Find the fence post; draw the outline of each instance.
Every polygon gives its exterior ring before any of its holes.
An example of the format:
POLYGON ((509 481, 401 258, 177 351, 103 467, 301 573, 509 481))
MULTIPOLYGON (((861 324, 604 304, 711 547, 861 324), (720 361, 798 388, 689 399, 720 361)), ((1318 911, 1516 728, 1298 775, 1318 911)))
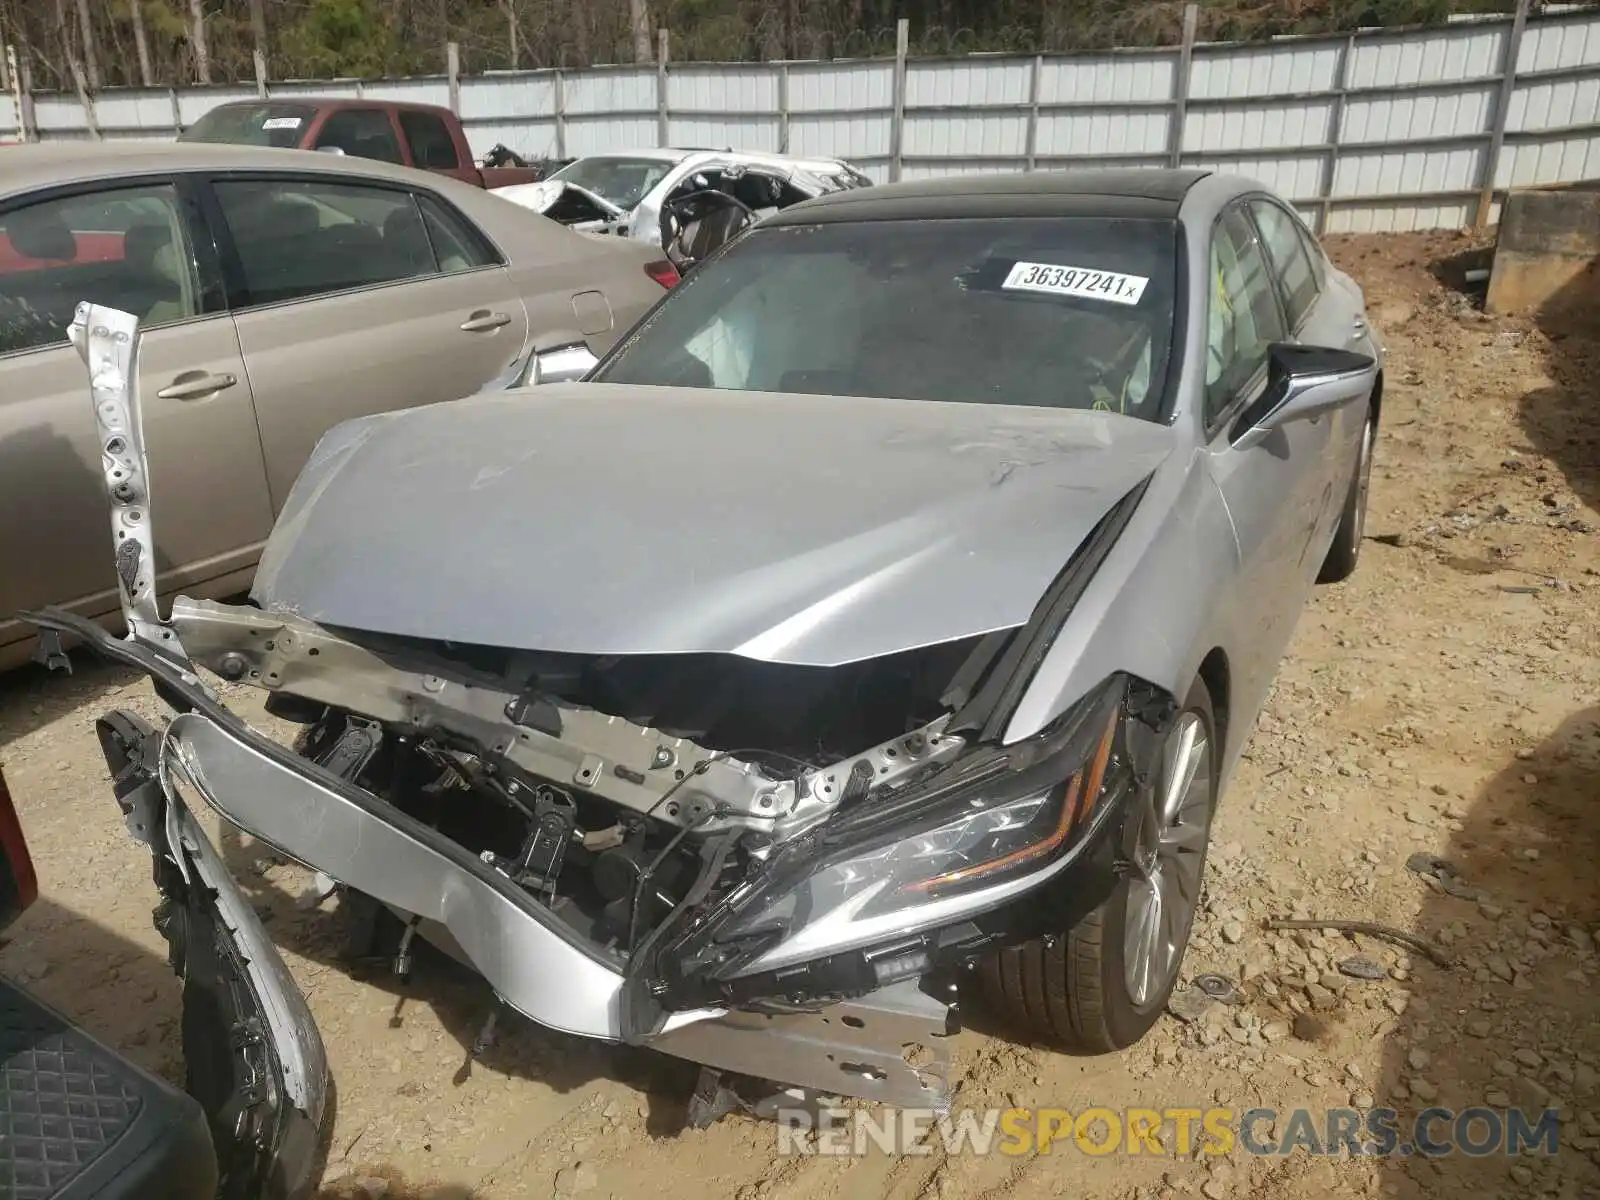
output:
POLYGON ((36 142, 40 140, 36 109, 33 96, 32 63, 31 56, 25 53, 20 59, 19 74, 21 93, 21 106, 19 114, 24 133, 24 139, 36 142))
POLYGON ((29 140, 27 123, 24 111, 24 92, 20 67, 15 46, 8 44, 5 48, 5 60, 8 74, 7 76, 13 101, 18 142, 25 142, 29 140))
POLYGON ((560 159, 566 158, 565 88, 564 71, 556 67, 553 77, 553 98, 555 138, 555 158, 560 159))
POLYGON ((183 129, 181 102, 177 87, 168 88, 173 128, 175 135, 181 136, 183 129))
POLYGON ((458 120, 460 116, 460 52, 458 43, 451 41, 446 44, 446 57, 449 107, 458 120))
POLYGON ((1026 159, 1026 171, 1031 172, 1037 169, 1038 130, 1040 113, 1041 78, 1043 69, 1043 54, 1036 54, 1033 59, 1030 72, 1029 109, 1027 120, 1025 149, 1026 159))
POLYGON ((1325 158, 1317 232, 1319 236, 1325 235, 1329 229, 1337 166, 1342 138, 1343 115, 1349 82, 1350 65, 1355 53, 1357 33, 1352 32, 1347 38, 1340 52, 1336 70, 1335 91, 1331 106, 1328 140, 1329 148, 1325 158))
POLYGON ((893 87, 893 108, 890 133, 891 153, 889 172, 890 183, 901 180, 903 167, 903 143, 909 33, 909 20, 901 17, 897 22, 897 35, 893 87))
POLYGON ((779 111, 779 139, 778 154, 790 154, 790 74, 788 62, 779 63, 778 89, 779 111))
POLYGON ((660 27, 657 32, 657 106, 658 146, 667 148, 670 139, 668 93, 669 30, 660 27))
POLYGON ((265 99, 268 95, 267 61, 264 51, 258 47, 253 52, 253 56, 257 93, 258 97, 265 99))
POLYGON ((1499 160, 1502 153, 1509 109, 1514 95, 1520 48, 1531 0, 1518 0, 1511 26, 1507 34, 1490 139, 1483 161, 1481 187, 1473 227, 1481 231, 1487 224, 1492 205, 1499 160))
POLYGON ((1184 143, 1187 109, 1191 81, 1193 49, 1196 37, 1198 17, 1198 4, 1192 2, 1185 5, 1182 32, 1182 39, 1174 84, 1174 103, 1171 112, 1172 127, 1169 131, 1168 165, 1173 168, 1180 167, 1184 143))

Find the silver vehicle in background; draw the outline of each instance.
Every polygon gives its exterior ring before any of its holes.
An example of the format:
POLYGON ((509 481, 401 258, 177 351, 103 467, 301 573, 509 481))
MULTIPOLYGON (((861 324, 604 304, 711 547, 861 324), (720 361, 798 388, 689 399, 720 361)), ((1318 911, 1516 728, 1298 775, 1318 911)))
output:
POLYGON ((664 249, 679 267, 691 265, 763 217, 802 201, 833 192, 871 186, 871 179, 846 161, 832 158, 808 158, 733 150, 647 149, 577 158, 543 181, 498 188, 495 193, 578 230, 625 237, 664 249))

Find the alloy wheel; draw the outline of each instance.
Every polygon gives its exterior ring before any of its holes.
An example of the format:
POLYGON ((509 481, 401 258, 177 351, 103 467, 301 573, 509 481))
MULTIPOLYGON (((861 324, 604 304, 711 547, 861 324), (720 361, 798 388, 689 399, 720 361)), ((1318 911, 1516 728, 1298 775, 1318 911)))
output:
POLYGON ((1129 874, 1123 961, 1129 998, 1141 1008, 1163 995, 1177 972, 1198 902, 1213 799, 1212 747, 1206 725, 1200 714, 1190 711, 1180 714, 1164 746, 1162 777, 1147 796, 1136 840, 1133 871, 1129 874))

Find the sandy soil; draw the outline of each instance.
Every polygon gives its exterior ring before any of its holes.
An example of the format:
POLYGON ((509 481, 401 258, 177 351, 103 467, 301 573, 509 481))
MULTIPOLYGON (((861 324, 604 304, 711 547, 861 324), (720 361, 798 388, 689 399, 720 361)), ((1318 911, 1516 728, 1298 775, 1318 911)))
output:
MULTIPOLYGON (((1033 1158, 881 1154, 853 1160, 778 1158, 774 1127, 734 1117, 703 1133, 678 1131, 694 1069, 655 1055, 606 1049, 517 1024, 466 1074, 462 1063, 488 1007, 483 985, 435 966, 401 987, 381 969, 339 963, 337 903, 305 903, 306 878, 235 835, 225 845, 317 1012, 338 1084, 337 1119, 324 1195, 452 1198, 587 1195, 784 1200, 819 1194, 905 1198, 1225 1196, 1600 1197, 1600 962, 1594 951, 1600 928, 1600 443, 1600 331, 1577 302, 1533 320, 1488 318, 1455 285, 1478 248, 1455 234, 1337 240, 1333 254, 1363 282, 1392 350, 1365 552, 1354 580, 1318 593, 1219 817, 1205 907, 1185 972, 1219 971, 1237 982, 1243 999, 1187 1024, 1171 1018, 1122 1056, 1082 1060, 968 1031, 958 1038, 958 1108, 1019 1104, 1113 1107, 1488 1104, 1562 1107, 1561 1152, 1553 1158, 1405 1159, 1090 1157, 1069 1148, 1033 1158), (1414 933, 1453 957, 1451 967, 1366 936, 1264 933, 1262 918, 1296 916, 1380 921, 1414 933), (1457 873, 1448 890, 1406 866, 1418 852, 1445 859, 1457 873), (1350 979, 1337 964, 1359 953, 1383 968, 1377 980, 1350 979)), ((71 679, 29 671, 0 681, 0 752, 38 861, 45 895, 0 948, 0 966, 149 1067, 179 1077, 178 990, 152 926, 148 859, 116 822, 92 725, 113 704, 161 715, 146 683, 85 661, 71 679)))

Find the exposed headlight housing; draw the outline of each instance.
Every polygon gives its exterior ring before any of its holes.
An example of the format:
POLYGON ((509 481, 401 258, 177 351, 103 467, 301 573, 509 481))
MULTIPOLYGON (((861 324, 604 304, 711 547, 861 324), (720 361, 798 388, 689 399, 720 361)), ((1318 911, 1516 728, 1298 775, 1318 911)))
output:
POLYGON ((976 753, 921 789, 912 789, 840 814, 810 837, 780 849, 763 875, 728 898, 689 953, 694 968, 725 979, 779 970, 808 960, 871 946, 974 916, 1011 902, 1066 869, 1109 808, 1104 798, 1126 785, 1131 773, 1121 748, 1127 692, 1126 677, 1116 676, 1072 708, 1044 734, 1014 746, 976 753))

